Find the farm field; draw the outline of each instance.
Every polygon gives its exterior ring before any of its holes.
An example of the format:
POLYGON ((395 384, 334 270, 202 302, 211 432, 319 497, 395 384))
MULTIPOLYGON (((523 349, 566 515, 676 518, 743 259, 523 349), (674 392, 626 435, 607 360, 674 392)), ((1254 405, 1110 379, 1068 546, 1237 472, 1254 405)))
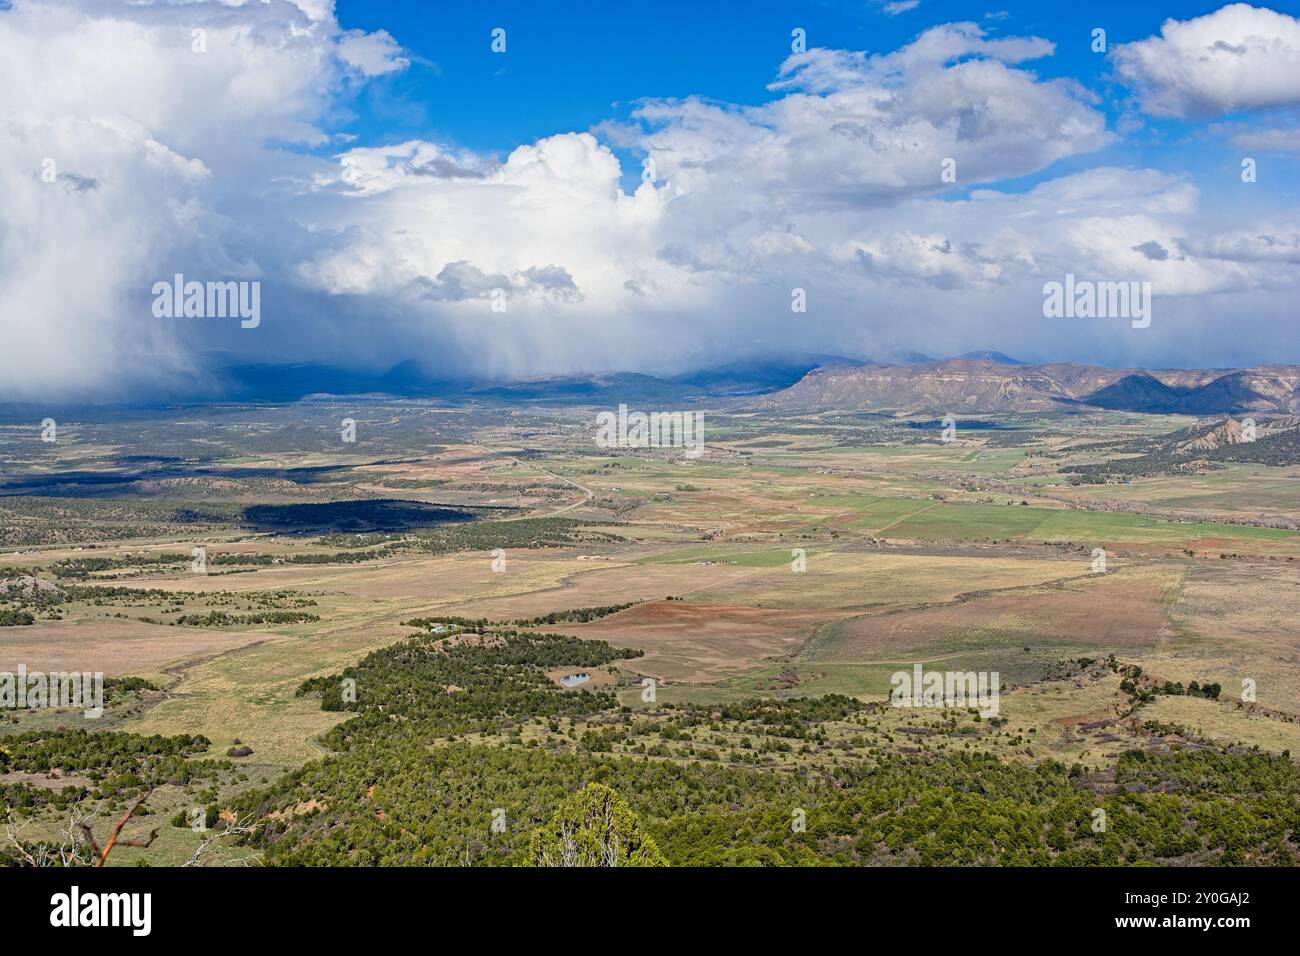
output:
MULTIPOLYGON (((974 755, 1014 768, 1081 766, 1102 795, 1138 752, 1177 762, 1190 754, 1291 756, 1300 752, 1300 532, 1271 519, 1296 515, 1295 468, 1249 466, 1108 484, 1072 484, 1057 420, 1016 421, 1016 448, 996 447, 1007 429, 969 430, 954 448, 914 424, 882 425, 881 444, 801 433, 817 421, 710 412, 719 436, 701 461, 662 451, 602 453, 590 445, 589 420, 570 411, 517 414, 510 425, 419 404, 379 413, 375 447, 325 451, 303 433, 338 410, 305 408, 302 422, 258 421, 251 407, 216 423, 210 448, 160 477, 140 477, 138 441, 108 424, 71 426, 54 457, 13 455, 17 433, 0 430, 17 471, 0 484, 0 614, 0 670, 102 672, 110 684, 104 716, 94 723, 71 711, 14 708, 0 715, 0 777, 25 840, 53 839, 76 789, 102 827, 138 792, 91 761, 41 764, 45 736, 87 730, 107 748, 126 740, 163 741, 152 760, 169 771, 149 793, 150 817, 128 822, 128 835, 197 807, 217 820, 252 819, 283 843, 233 834, 205 850, 204 863, 302 861, 335 850, 318 819, 353 832, 345 779, 374 777, 359 791, 393 820, 410 812, 397 786, 413 760, 472 761, 527 762, 546 781, 607 760, 616 777, 647 761, 673 774, 726 773, 748 788, 754 772, 835 775, 888 766, 913 775, 974 755), (898 674, 920 671, 993 676, 997 710, 892 706, 898 674), (508 647, 519 647, 523 670, 481 671, 508 647), (356 681, 356 700, 336 696, 343 679, 356 681)), ((115 853, 111 864, 187 861, 209 832, 167 825, 151 847, 115 853)), ((1188 421, 1092 415, 1085 429, 1090 442, 1159 435, 1188 421)), ((398 852, 395 862, 426 861, 421 845, 459 854, 441 831, 398 852)), ((640 808, 681 861, 692 852, 672 842, 670 817, 644 800, 640 808)), ((482 864, 512 859, 486 847, 467 851, 482 864)), ((519 811, 541 820, 546 801, 519 811)))

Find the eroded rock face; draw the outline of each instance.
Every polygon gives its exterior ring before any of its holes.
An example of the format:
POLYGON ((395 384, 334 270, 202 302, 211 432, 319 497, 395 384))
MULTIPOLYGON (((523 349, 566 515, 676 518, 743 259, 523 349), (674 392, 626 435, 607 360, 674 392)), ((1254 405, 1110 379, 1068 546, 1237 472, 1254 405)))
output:
POLYGON ((964 413, 1041 411, 1079 403, 1121 410, 1188 413, 1201 415, 1255 412, 1290 415, 1300 411, 1300 366, 1271 366, 1241 370, 1160 370, 1112 369, 1074 363, 1014 365, 987 360, 955 360, 909 365, 828 366, 814 370, 794 385, 755 402, 756 407, 769 410, 834 408, 839 410, 915 412, 939 410, 964 413))
POLYGON ((31 599, 39 595, 58 600, 62 600, 64 596, 64 590, 53 583, 31 575, 22 575, 10 578, 0 579, 0 593, 11 594, 16 592, 26 599, 31 599))
POLYGON ((1177 447, 1178 451, 1189 454, 1217 449, 1226 445, 1235 445, 1268 438, 1285 431, 1289 431, 1300 428, 1300 417, 1287 417, 1262 421, 1256 424, 1254 437, 1247 437, 1242 421, 1230 418, 1201 435, 1181 443, 1177 447))

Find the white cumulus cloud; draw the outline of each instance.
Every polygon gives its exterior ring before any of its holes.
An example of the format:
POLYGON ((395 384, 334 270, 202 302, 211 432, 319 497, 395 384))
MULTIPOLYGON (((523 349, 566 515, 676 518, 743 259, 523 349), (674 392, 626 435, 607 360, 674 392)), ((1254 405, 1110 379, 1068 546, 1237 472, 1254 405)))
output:
POLYGON ((1162 24, 1160 35, 1114 47, 1113 56, 1118 75, 1137 89, 1143 109, 1151 115, 1174 117, 1205 117, 1275 107, 1300 105, 1300 20, 1271 10, 1237 2, 1206 15, 1185 21, 1170 19, 1162 24))

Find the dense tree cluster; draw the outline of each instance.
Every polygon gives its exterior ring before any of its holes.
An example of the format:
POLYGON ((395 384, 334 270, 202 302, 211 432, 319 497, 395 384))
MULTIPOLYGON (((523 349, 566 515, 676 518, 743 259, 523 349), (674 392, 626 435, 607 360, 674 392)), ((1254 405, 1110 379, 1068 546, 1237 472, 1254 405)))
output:
POLYGON ((0 768, 30 772, 49 772, 53 770, 94 772, 137 769, 141 760, 174 756, 183 758, 206 751, 210 742, 205 736, 184 734, 170 737, 158 735, 145 736, 114 731, 92 732, 84 730, 33 730, 0 738, 0 768))
POLYGON ((341 750, 366 730, 418 721, 428 726, 428 733, 469 733, 493 729, 505 721, 517 721, 534 717, 580 716, 612 708, 617 704, 613 695, 602 692, 569 693, 547 677, 546 670, 561 667, 590 668, 637 656, 640 652, 614 649, 604 642, 588 641, 563 635, 525 633, 505 629, 448 640, 423 635, 372 653, 339 675, 310 679, 299 690, 299 695, 321 695, 324 710, 357 710, 358 716, 330 732, 324 739, 341 750))
POLYGON ((183 615, 174 622, 178 625, 201 627, 217 627, 271 624, 294 624, 321 620, 318 615, 306 612, 273 610, 275 611, 262 611, 244 614, 233 614, 222 611, 211 611, 205 614, 183 615))
POLYGON ((603 783, 623 794, 667 860, 674 865, 826 864, 1019 865, 1223 864, 1300 863, 1300 813, 1295 766, 1272 764, 1264 778, 1248 766, 1257 755, 1170 754, 1159 769, 1178 779, 1206 779, 1206 785, 1170 793, 1150 791, 1141 780, 1128 780, 1110 793, 1093 792, 1058 762, 1031 765, 968 754, 920 759, 896 757, 823 774, 769 773, 702 763, 542 752, 534 749, 458 744, 432 748, 413 738, 392 738, 308 765, 275 787, 249 795, 236 811, 254 810, 267 822, 257 840, 271 864, 322 865, 527 864, 532 833, 552 820, 568 798, 590 782, 603 783))
MULTIPOLYGON (((201 735, 148 736, 112 731, 60 730, 33 730, 0 738, 0 773, 17 771, 31 774, 76 773, 92 780, 91 795, 97 798, 127 796, 164 783, 181 785, 211 776, 230 764, 190 758, 207 751, 209 740, 201 735)), ((37 804, 43 800, 30 796, 17 803, 37 804)), ((19 783, 18 788, 37 789, 19 783)))
POLYGON ((611 605, 566 609, 531 618, 519 618, 495 623, 486 618, 468 618, 456 616, 436 616, 416 618, 401 623, 406 626, 428 629, 441 625, 480 630, 495 626, 509 625, 518 626, 540 626, 564 623, 585 623, 617 613, 632 607, 641 602, 630 602, 611 605))

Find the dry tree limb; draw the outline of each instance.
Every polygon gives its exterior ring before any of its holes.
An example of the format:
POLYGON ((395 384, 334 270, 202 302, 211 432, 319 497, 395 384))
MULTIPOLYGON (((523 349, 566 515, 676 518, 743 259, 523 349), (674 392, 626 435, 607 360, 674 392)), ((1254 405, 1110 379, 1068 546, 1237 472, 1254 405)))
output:
POLYGON ((204 839, 189 860, 182 864, 182 867, 193 867, 198 865, 203 855, 223 838, 233 836, 240 836, 250 834, 256 830, 260 824, 255 821, 255 814, 250 813, 244 817, 233 822, 221 831, 213 831, 212 835, 204 839))
POLYGON ((6 842, 24 858, 28 865, 35 867, 41 867, 46 856, 44 848, 37 845, 36 850, 41 854, 39 860, 33 853, 31 848, 20 838, 18 826, 13 819, 12 808, 8 811, 5 829, 6 842))
POLYGON ((119 840, 121 832, 126 824, 134 814, 144 803, 152 793, 153 787, 149 787, 139 798, 116 824, 104 849, 100 849, 89 826, 83 822, 79 825, 91 847, 96 858, 95 867, 103 867, 114 846, 148 847, 153 841, 157 834, 157 830, 152 830, 147 841, 123 841, 119 840))

